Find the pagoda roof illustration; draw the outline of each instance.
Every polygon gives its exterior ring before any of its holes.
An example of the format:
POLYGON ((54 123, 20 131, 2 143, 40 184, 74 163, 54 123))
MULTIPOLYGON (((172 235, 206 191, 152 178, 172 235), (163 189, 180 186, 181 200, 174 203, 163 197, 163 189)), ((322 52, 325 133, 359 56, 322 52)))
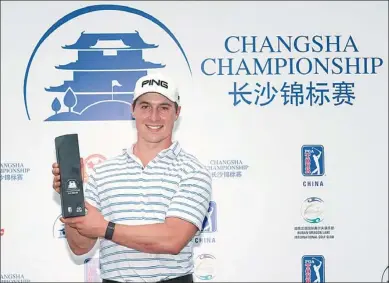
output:
POLYGON ((102 40, 98 39, 96 44, 92 46, 90 46, 91 50, 92 48, 99 49, 126 49, 131 48, 131 46, 125 45, 123 41, 124 40, 102 40))
POLYGON ((77 60, 77 61, 62 65, 55 66, 56 69, 71 70, 78 71, 76 70, 91 71, 110 71, 125 70, 129 71, 134 70, 143 70, 160 68, 164 68, 166 66, 163 64, 148 62, 143 60, 137 61, 124 61, 126 60, 118 61, 114 61, 110 62, 104 61, 86 62, 77 60))
POLYGON ((88 33, 82 32, 78 40, 74 44, 68 45, 63 46, 62 48, 67 49, 72 49, 76 50, 85 49, 100 49, 98 50, 105 49, 126 50, 142 49, 157 48, 159 45, 145 43, 140 36, 138 30, 134 33, 88 33))

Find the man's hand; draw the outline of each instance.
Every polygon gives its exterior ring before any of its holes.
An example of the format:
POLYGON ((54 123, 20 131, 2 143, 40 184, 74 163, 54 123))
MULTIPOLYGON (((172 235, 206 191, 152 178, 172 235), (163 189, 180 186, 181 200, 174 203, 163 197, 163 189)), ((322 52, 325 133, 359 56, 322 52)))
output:
POLYGON ((105 236, 106 228, 109 222, 105 220, 103 216, 95 207, 91 205, 87 202, 85 202, 85 205, 87 212, 85 216, 70 218, 65 219, 61 217, 60 220, 63 223, 67 224, 71 227, 76 229, 81 235, 92 238, 103 237, 105 236))
MULTIPOLYGON (((52 164, 53 183, 53 189, 58 193, 60 193, 60 185, 61 187, 60 178, 60 173, 59 164, 55 162, 55 163, 52 164)), ((83 158, 81 158, 80 161, 81 168, 82 180, 84 180, 84 165, 83 158)))

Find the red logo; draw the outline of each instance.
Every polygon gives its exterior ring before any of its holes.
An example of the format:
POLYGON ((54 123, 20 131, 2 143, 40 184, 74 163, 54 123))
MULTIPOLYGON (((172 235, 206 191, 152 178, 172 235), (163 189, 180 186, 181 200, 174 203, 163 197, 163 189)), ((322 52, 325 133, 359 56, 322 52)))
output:
POLYGON ((311 155, 311 151, 309 150, 305 150, 304 154, 305 158, 305 174, 311 174, 311 158, 310 160, 311 155))
POLYGON ((99 258, 89 258, 84 261, 84 282, 101 282, 99 258))
POLYGON ((0 231, 0 235, 3 236, 4 234, 4 229, 3 227, 0 231))
POLYGON ((106 157, 100 154, 93 154, 84 159, 84 165, 83 163, 84 169, 83 167, 84 178, 84 182, 86 182, 88 178, 88 176, 91 172, 91 171, 94 167, 96 165, 106 160, 106 157))

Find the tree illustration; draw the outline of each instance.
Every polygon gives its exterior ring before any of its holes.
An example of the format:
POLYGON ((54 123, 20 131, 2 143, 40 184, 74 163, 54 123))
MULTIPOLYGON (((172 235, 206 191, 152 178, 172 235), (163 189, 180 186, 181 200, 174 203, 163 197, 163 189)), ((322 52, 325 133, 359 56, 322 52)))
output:
POLYGON ((71 112, 71 108, 75 106, 77 103, 77 99, 71 88, 68 88, 68 89, 65 94, 64 99, 64 104, 69 108, 69 112, 71 112))
POLYGON ((61 108, 61 104, 59 100, 57 99, 59 98, 55 98, 53 101, 51 106, 53 111, 55 111, 55 113, 56 115, 61 108))

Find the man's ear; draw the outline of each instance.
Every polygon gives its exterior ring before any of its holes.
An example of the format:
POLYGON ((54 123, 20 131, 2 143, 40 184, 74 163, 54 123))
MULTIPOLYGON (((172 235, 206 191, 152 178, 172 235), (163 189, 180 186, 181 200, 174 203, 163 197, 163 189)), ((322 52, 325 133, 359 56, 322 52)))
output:
POLYGON ((136 107, 131 106, 132 113, 132 117, 135 118, 136 118, 135 115, 136 117, 135 108, 136 107))
POLYGON ((181 108, 181 106, 179 106, 177 107, 176 116, 176 120, 177 120, 180 114, 181 108))

